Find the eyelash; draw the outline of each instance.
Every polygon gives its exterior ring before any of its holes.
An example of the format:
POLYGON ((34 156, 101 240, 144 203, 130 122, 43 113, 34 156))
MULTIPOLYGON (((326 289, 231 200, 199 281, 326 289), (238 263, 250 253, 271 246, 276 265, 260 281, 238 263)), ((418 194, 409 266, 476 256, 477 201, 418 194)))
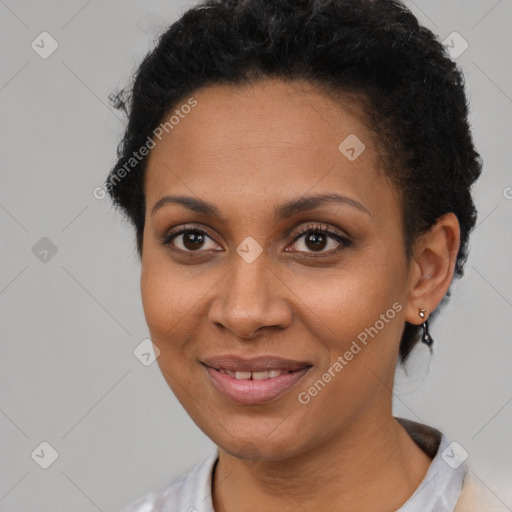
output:
MULTIPOLYGON (((318 256, 325 256, 334 254, 345 248, 349 247, 353 244, 350 239, 327 225, 310 225, 302 226, 295 235, 292 244, 295 244, 304 234, 322 234, 327 235, 340 243, 340 247, 326 252, 321 252, 315 253, 314 251, 306 252, 306 254, 318 256)), ((216 241, 212 234, 206 230, 190 225, 186 225, 176 230, 172 230, 164 235, 161 239, 161 244, 168 247, 171 250, 180 252, 187 255, 194 256, 203 252, 209 252, 201 250, 193 251, 174 248, 171 243, 177 236, 191 232, 207 236, 214 241, 216 241)), ((303 254, 306 251, 296 251, 303 254)))

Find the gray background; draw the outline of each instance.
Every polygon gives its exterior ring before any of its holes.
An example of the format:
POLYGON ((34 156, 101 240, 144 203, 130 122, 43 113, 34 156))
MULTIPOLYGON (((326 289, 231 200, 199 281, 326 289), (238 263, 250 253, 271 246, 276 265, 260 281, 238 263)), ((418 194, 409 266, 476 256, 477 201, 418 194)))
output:
MULTIPOLYGON (((183 472, 206 456, 214 447, 185 414, 155 365, 144 366, 132 352, 149 335, 143 316, 139 290, 139 267, 132 230, 106 199, 96 200, 91 191, 102 183, 115 158, 115 149, 123 130, 123 117, 108 106, 107 96, 118 84, 125 85, 162 26, 175 20, 190 3, 174 1, 0 0, 1 74, 0 82, 2 183, 0 201, 2 256, 0 271, 1 343, 0 372, 0 511, 27 512, 112 511, 183 472), (60 45, 52 55, 43 60, 30 45, 45 30, 60 45), (45 440, 59 453, 49 469, 42 469, 30 454, 45 440), (49 246, 48 238, 58 251, 43 253, 49 246)), ((484 160, 484 173, 474 191, 479 215, 464 279, 455 285, 451 302, 432 326, 436 352, 431 358, 425 346, 418 347, 409 364, 410 375, 398 372, 394 413, 435 426, 469 451, 469 462, 482 481, 512 510, 512 417, 511 346, 512 280, 510 269, 512 191, 510 126, 512 103, 511 42, 512 0, 419 1, 408 3, 417 17, 443 39, 456 30, 470 45, 458 59, 466 77, 475 142, 484 160)))

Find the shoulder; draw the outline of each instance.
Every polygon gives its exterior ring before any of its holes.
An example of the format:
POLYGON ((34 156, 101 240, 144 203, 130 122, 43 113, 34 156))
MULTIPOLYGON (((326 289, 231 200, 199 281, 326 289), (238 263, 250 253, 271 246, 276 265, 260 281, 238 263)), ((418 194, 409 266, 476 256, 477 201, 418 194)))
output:
POLYGON ((218 456, 217 451, 193 467, 190 471, 179 476, 125 506, 120 512, 212 512, 211 501, 211 475, 218 456))
POLYGON ((510 510, 478 476, 469 468, 466 474, 459 499, 453 512, 509 512, 510 510))
POLYGON ((450 443, 440 431, 429 426, 401 418, 395 419, 405 428, 411 437, 433 460, 425 479, 411 499, 400 512, 410 511, 407 505, 415 504, 410 510, 449 510, 455 512, 510 512, 510 510, 486 484, 479 478, 465 461, 467 454, 458 454, 456 447, 459 443, 450 443), (426 493, 421 492, 425 486, 430 486, 430 491, 426 493), (415 497, 419 499, 419 507, 417 501, 415 497))
POLYGON ((404 505, 400 508, 398 512, 453 512, 461 491, 467 468, 465 461, 465 457, 456 450, 456 443, 450 443, 446 437, 438 430, 429 426, 401 418, 396 418, 413 440, 431 459, 431 463, 424 478, 414 493, 404 505))

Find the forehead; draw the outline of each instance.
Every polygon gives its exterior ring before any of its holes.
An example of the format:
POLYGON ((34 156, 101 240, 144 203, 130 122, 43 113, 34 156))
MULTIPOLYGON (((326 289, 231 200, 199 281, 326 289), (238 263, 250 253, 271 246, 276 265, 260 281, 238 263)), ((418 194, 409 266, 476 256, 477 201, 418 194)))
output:
POLYGON ((242 87, 229 85, 214 85, 196 91, 191 95, 196 103, 193 108, 179 109, 189 101, 188 97, 172 109, 179 115, 179 121, 164 133, 150 152, 145 179, 148 209, 163 195, 171 192, 210 198, 215 203, 230 201, 233 209, 263 198, 269 201, 304 195, 309 192, 321 193, 337 191, 349 196, 356 196, 371 207, 375 195, 386 185, 379 172, 377 153, 372 134, 352 103, 336 100, 311 85, 297 82, 287 83, 276 80, 267 81, 242 87))

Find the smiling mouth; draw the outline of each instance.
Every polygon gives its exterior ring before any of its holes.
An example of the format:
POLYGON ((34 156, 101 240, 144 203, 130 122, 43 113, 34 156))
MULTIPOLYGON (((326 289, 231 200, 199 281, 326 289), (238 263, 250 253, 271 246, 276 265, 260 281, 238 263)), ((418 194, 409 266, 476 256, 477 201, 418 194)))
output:
POLYGON ((201 362, 208 375, 210 382, 216 390, 231 401, 247 405, 262 404, 276 399, 294 387, 312 368, 312 364, 308 363, 268 356, 249 359, 229 355, 208 358, 201 362))

